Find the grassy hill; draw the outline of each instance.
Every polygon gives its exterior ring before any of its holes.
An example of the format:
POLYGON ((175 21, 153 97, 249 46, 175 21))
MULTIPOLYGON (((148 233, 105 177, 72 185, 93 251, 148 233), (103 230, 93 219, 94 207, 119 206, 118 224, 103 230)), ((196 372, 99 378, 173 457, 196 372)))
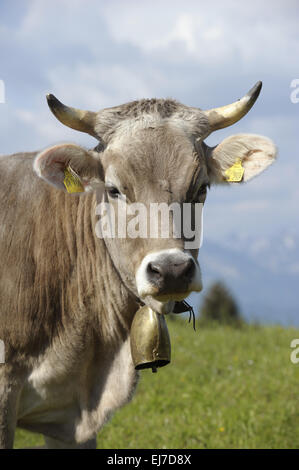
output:
MULTIPOLYGON (((172 364, 158 370, 158 374, 153 374, 150 370, 142 371, 138 390, 132 402, 117 412, 112 419, 98 435, 98 448, 283 448, 299 448, 299 402, 298 397, 299 375, 299 364, 293 364, 290 360, 290 344, 292 339, 299 338, 299 330, 290 328, 245 326, 241 330, 224 327, 198 328, 195 333, 187 321, 177 318, 168 322, 172 345, 172 364)), ((43 444, 43 437, 20 430, 16 431, 15 448, 43 444)))

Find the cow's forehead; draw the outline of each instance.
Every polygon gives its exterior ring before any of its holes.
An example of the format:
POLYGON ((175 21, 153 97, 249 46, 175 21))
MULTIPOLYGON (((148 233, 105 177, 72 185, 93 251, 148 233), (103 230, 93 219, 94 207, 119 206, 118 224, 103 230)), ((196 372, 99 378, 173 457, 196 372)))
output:
POLYGON ((176 114, 170 117, 164 117, 157 113, 143 113, 134 117, 129 117, 126 119, 120 120, 115 126, 107 147, 111 149, 117 149, 121 150, 133 141, 135 145, 141 139, 145 139, 149 141, 159 136, 161 143, 168 142, 169 138, 187 142, 192 140, 194 133, 194 122, 190 119, 186 120, 182 119, 180 115, 176 114))
POLYGON ((95 123, 95 129, 96 133, 102 141, 109 145, 113 143, 113 145, 122 138, 142 127, 153 127, 167 124, 176 125, 185 131, 189 136, 194 135, 198 137, 205 137, 209 132, 209 123, 206 114, 198 108, 193 108, 182 104, 172 99, 142 99, 142 100, 126 103, 115 107, 102 110, 98 113, 95 123))
POLYGON ((144 156, 146 151, 147 160, 157 158, 162 150, 167 156, 175 152, 177 155, 183 151, 191 154, 194 147, 194 138, 189 131, 188 124, 180 119, 170 118, 162 118, 158 115, 148 114, 143 114, 137 117, 125 119, 119 122, 106 148, 106 151, 113 154, 121 154, 126 158, 130 158, 131 154, 136 157, 138 153, 144 156))
POLYGON ((197 174, 205 177, 206 169, 204 157, 195 152, 194 141, 179 120, 158 119, 151 115, 143 115, 142 118, 125 120, 119 126, 104 153, 103 160, 106 177, 106 181, 113 183, 120 189, 126 190, 133 187, 135 194, 149 188, 153 191, 171 192, 175 191, 182 196, 188 189, 197 174))

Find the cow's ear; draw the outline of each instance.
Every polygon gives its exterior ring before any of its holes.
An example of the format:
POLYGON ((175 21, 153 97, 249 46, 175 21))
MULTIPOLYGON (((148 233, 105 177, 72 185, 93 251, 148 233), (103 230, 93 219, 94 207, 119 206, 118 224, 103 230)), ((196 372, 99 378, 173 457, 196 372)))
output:
POLYGON ((226 138, 214 148, 207 148, 207 162, 209 175, 211 183, 218 183, 233 182, 238 183, 249 180, 263 171, 275 161, 277 150, 273 142, 266 137, 252 134, 239 134, 226 138))
POLYGON ((48 148, 39 153, 36 157, 34 163, 34 169, 38 176, 57 188, 58 188, 70 193, 79 193, 89 191, 94 191, 103 186, 103 169, 97 152, 87 150, 75 144, 60 144, 48 148))

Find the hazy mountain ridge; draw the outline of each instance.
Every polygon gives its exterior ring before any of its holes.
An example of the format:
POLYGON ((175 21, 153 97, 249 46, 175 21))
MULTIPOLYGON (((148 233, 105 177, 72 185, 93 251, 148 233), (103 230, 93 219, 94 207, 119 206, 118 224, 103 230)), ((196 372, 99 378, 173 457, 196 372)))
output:
POLYGON ((245 253, 260 266, 268 269, 273 272, 292 274, 299 277, 299 235, 294 233, 283 233, 273 235, 271 238, 264 236, 260 237, 246 236, 242 236, 235 234, 221 242, 221 246, 228 248, 234 251, 245 253))

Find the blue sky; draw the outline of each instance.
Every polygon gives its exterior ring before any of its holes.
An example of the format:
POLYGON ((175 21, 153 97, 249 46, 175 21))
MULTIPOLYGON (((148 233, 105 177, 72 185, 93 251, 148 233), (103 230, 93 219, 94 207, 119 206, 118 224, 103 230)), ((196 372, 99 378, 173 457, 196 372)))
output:
POLYGON ((210 191, 205 212, 205 237, 220 240, 231 233, 270 236, 278 233, 299 232, 298 215, 299 187, 298 183, 299 165, 298 146, 299 104, 292 103, 290 99, 292 80, 298 78, 299 38, 298 30, 299 6, 297 0, 285 0, 240 2, 232 0, 217 1, 169 0, 147 2, 140 0, 112 0, 108 1, 82 0, 0 0, 0 79, 6 83, 6 102, 0 105, 0 154, 36 150, 61 141, 72 141, 93 147, 95 143, 94 139, 64 127, 52 116, 46 104, 45 94, 51 92, 68 105, 96 110, 143 97, 172 97, 186 104, 206 108, 224 105, 238 99, 258 80, 263 80, 263 89, 255 106, 243 120, 231 127, 217 132, 208 138, 207 144, 214 145, 233 133, 248 132, 263 134, 273 139, 279 150, 279 158, 276 164, 255 180, 241 187, 225 188, 216 187, 210 191))

